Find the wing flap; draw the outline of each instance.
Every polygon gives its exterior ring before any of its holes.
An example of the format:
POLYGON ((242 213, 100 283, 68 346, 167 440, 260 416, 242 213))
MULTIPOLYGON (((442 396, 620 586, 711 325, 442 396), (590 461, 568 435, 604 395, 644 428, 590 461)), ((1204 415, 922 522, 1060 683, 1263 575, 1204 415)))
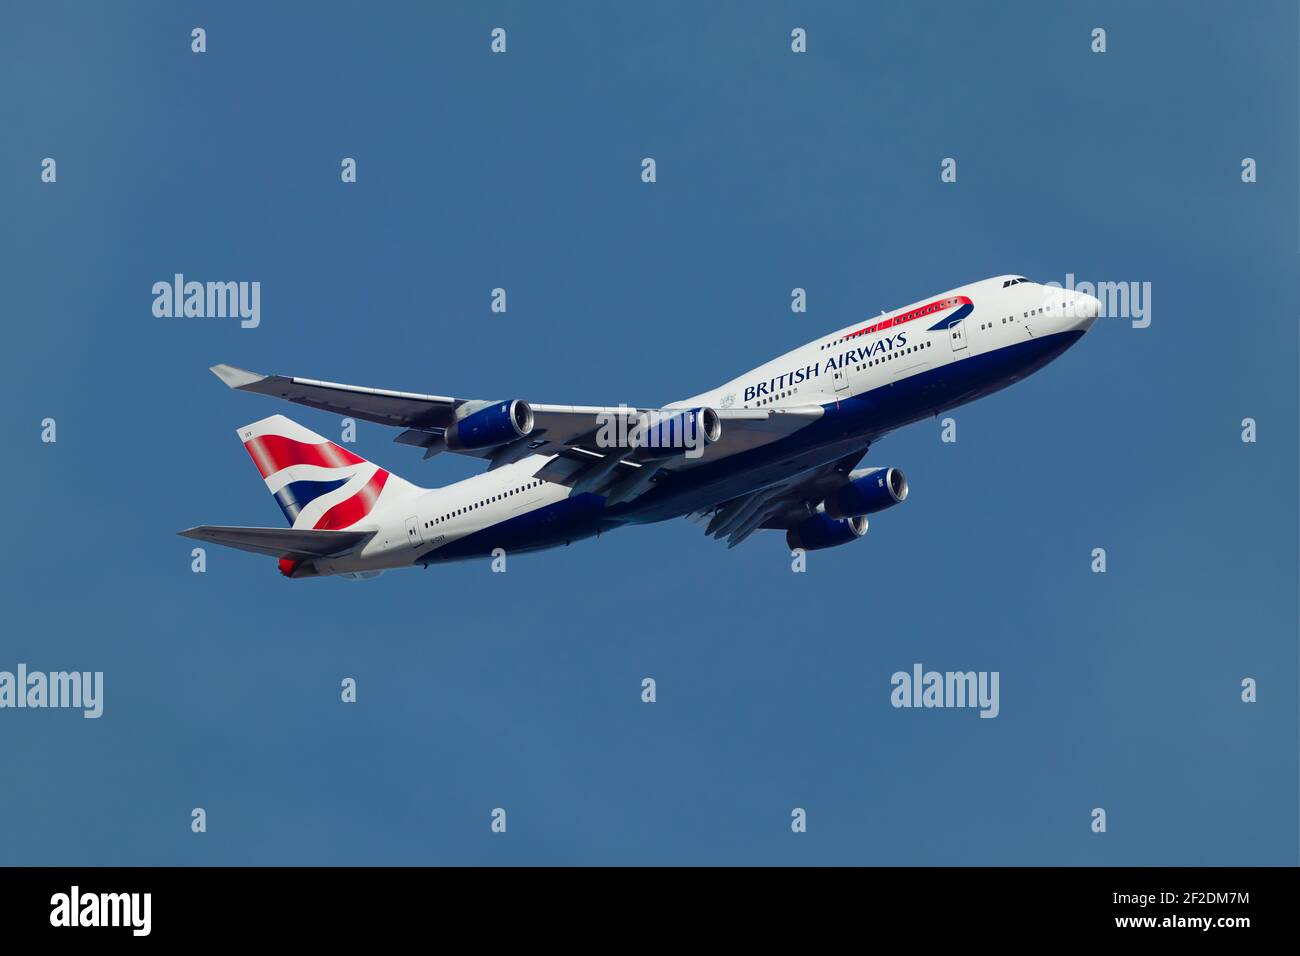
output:
POLYGON ((867 445, 838 461, 776 484, 718 504, 713 508, 686 515, 689 520, 705 526, 705 534, 719 540, 725 538, 729 548, 734 548, 760 529, 788 529, 792 522, 812 513, 826 491, 826 482, 839 480, 835 476, 846 477, 866 453, 867 445))
MULTIPOLYGON (((534 473, 534 477, 552 483, 563 484, 575 489, 586 477, 608 479, 611 483, 621 477, 639 472, 641 467, 622 458, 615 452, 603 454, 579 447, 567 447, 551 453, 555 456, 534 473)), ((600 481, 594 481, 585 490, 595 490, 600 481)))

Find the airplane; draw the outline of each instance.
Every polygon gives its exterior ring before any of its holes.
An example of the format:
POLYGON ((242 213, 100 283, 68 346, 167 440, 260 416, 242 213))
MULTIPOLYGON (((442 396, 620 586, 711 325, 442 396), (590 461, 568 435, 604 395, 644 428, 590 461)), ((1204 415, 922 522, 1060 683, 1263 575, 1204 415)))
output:
POLYGON ((424 459, 444 452, 478 457, 489 465, 485 472, 441 488, 420 488, 279 414, 236 429, 290 527, 198 526, 180 535, 278 558, 279 572, 292 579, 332 575, 369 579, 384 570, 549 549, 628 525, 688 517, 733 548, 761 529, 784 530, 790 551, 827 549, 854 541, 867 532, 869 516, 905 501, 910 485, 896 467, 857 467, 872 445, 894 430, 1001 390, 1045 366, 1077 342, 1100 314, 1097 298, 1008 274, 965 285, 829 333, 699 395, 655 409, 534 404, 521 400, 472 400, 254 373, 220 363, 210 370, 231 387, 402 430, 394 441, 424 450, 424 459))

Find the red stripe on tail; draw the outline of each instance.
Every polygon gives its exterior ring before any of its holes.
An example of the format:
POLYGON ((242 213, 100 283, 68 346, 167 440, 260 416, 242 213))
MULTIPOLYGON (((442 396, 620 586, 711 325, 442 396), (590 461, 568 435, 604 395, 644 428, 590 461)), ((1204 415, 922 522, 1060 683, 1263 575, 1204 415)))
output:
POLYGON ((350 497, 328 509, 313 528, 330 530, 346 528, 367 516, 374 507, 387 480, 388 472, 379 468, 364 487, 350 497))
POLYGON ((363 459, 330 442, 309 444, 278 435, 268 434, 246 441, 245 446, 264 479, 277 472, 293 465, 306 464, 327 467, 340 467, 365 463, 363 459))

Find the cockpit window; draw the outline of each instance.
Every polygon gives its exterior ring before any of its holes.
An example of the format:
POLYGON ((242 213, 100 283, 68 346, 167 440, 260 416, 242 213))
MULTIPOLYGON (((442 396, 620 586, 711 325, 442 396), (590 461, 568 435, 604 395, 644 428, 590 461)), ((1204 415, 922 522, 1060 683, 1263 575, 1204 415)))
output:
POLYGON ((1022 277, 1015 277, 1008 280, 1004 281, 1003 288, 1007 288, 1007 287, 1022 283, 1029 282, 1028 278, 1022 277))

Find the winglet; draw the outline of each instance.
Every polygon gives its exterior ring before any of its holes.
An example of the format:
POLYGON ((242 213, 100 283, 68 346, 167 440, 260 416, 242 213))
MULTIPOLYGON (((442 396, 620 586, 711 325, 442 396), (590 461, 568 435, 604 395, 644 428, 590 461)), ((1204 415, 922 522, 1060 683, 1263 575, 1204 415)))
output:
POLYGON ((210 371, 229 387, 233 389, 245 388, 263 380, 268 376, 261 375, 226 364, 218 364, 210 367, 210 371))

